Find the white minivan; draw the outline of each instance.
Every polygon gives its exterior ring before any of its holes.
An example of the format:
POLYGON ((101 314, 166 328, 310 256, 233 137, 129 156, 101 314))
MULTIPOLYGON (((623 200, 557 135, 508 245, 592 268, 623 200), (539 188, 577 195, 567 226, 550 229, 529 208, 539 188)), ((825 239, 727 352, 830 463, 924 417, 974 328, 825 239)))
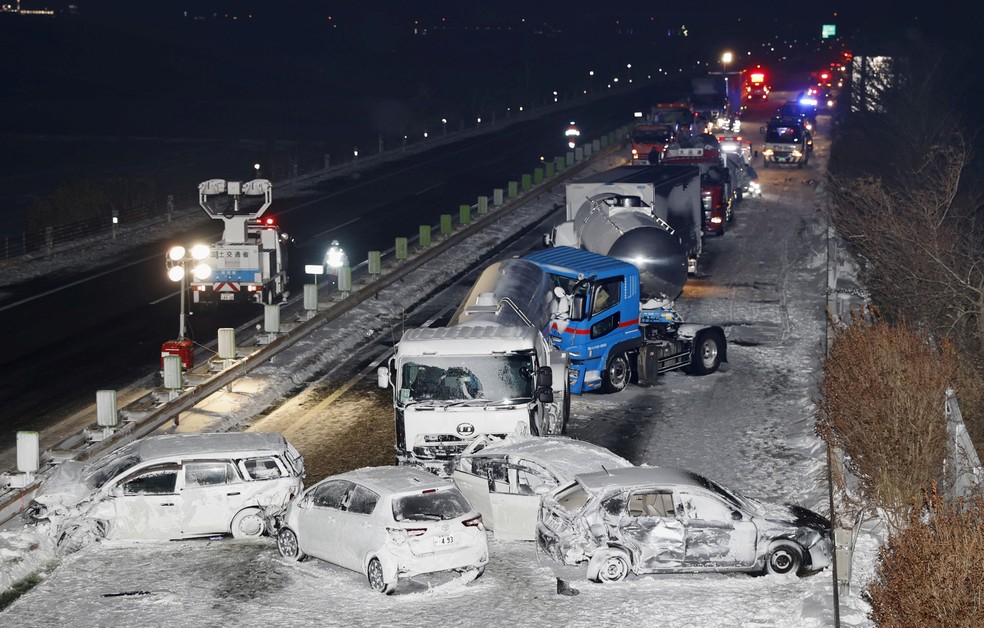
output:
POLYGON ((88 542, 102 538, 116 539, 163 540, 229 534, 235 537, 257 537, 267 531, 267 523, 301 492, 304 472, 303 457, 282 435, 273 433, 206 433, 154 436, 135 441, 87 464, 71 461, 63 462, 41 486, 27 513, 31 520, 50 523, 61 551, 74 551, 88 542))

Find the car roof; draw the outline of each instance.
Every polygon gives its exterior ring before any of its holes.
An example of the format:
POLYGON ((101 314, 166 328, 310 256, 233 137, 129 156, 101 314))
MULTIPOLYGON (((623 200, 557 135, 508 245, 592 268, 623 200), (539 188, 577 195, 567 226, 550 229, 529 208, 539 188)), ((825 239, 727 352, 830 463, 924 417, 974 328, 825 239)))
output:
POLYGON ((512 436, 502 441, 493 443, 472 454, 463 457, 480 457, 488 455, 518 455, 545 467, 563 481, 571 481, 577 474, 598 470, 631 467, 632 463, 601 446, 567 437, 557 436, 550 437, 512 436))
POLYGON ((257 432, 226 432, 222 433, 192 433, 170 434, 147 437, 125 446, 113 453, 120 454, 136 453, 143 461, 169 457, 191 457, 201 455, 240 455, 244 452, 253 451, 265 451, 276 452, 283 451, 286 446, 286 440, 281 434, 257 432))
POLYGON ((576 479, 584 488, 593 493, 599 493, 610 487, 623 487, 665 485, 702 487, 706 488, 707 480, 698 474, 685 470, 666 467, 632 467, 615 469, 605 472, 597 472, 577 475, 576 479))
POLYGON ((323 479, 319 484, 332 480, 343 479, 363 485, 381 495, 394 494, 440 488, 444 488, 451 485, 450 480, 440 478, 433 474, 417 467, 405 466, 382 466, 378 467, 365 467, 323 479))

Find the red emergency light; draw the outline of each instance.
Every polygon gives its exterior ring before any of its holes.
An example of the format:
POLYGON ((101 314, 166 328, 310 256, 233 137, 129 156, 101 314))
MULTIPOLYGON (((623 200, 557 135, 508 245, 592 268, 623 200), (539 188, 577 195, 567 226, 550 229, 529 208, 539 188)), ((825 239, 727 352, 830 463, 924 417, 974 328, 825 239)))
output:
POLYGON ((274 219, 271 217, 267 217, 265 220, 265 224, 268 225, 274 225, 274 219))
POLYGON ((752 83, 760 83, 764 82, 765 77, 764 73, 760 72, 750 74, 750 79, 752 83))

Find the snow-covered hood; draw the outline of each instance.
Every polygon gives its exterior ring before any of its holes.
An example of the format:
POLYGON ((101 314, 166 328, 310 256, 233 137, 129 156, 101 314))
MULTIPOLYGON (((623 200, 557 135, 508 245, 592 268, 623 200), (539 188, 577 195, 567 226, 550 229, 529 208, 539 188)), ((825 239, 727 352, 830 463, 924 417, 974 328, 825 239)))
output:
POLYGON ((76 461, 65 461, 58 465, 48 478, 44 481, 34 499, 37 503, 42 505, 49 511, 70 508, 78 504, 91 494, 94 490, 85 481, 84 472, 86 465, 76 461))

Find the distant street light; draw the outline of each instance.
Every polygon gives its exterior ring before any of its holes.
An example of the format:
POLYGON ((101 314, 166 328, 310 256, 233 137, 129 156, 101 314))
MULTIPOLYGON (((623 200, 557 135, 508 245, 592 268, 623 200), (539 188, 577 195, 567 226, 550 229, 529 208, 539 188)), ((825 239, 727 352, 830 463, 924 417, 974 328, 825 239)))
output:
POLYGON ((447 130, 447 121, 446 117, 441 119, 442 127, 442 134, 446 136, 447 130))
POLYGON ((630 62, 629 64, 626 65, 627 71, 627 80, 632 83, 631 70, 632 66, 630 62))
POLYGON ((171 281, 180 282, 180 300, 179 339, 184 339, 186 335, 186 306, 185 295, 187 288, 186 280, 189 270, 194 279, 202 282, 211 276, 211 266, 204 261, 209 257, 210 250, 207 244, 195 244, 189 249, 179 245, 171 248, 168 252, 166 258, 167 275, 171 281))
POLYGON ((729 91, 727 69, 728 64, 733 61, 733 55, 731 51, 727 51, 722 54, 721 60, 725 83, 725 95, 729 96, 729 91))

